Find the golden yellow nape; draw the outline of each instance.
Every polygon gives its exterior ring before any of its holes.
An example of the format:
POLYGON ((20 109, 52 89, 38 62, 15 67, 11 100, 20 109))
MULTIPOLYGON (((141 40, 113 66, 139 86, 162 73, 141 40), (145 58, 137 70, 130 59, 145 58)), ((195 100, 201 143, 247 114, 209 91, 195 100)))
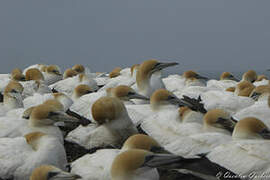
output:
POLYGON ((80 64, 77 64, 72 67, 72 69, 76 71, 78 73, 83 73, 85 70, 84 66, 80 64))
POLYGON ((30 68, 32 69, 28 69, 25 74, 25 78, 27 81, 34 80, 38 81, 40 80, 44 80, 44 76, 43 75, 40 71, 39 69, 35 68, 30 68))
POLYGON ((114 68, 109 74, 109 77, 112 78, 114 78, 120 75, 121 68, 119 67, 114 68))
POLYGON ((66 69, 63 76, 64 79, 75 76, 79 73, 78 72, 72 69, 66 69))
POLYGON ((131 136, 127 139, 123 145, 122 149, 141 149, 150 151, 152 147, 160 147, 159 143, 151 137, 147 135, 141 134, 136 134, 132 136, 131 136))
POLYGON ((243 96, 247 97, 250 96, 251 92, 253 91, 255 87, 251 82, 244 80, 237 84, 236 89, 235 91, 238 96, 243 96))

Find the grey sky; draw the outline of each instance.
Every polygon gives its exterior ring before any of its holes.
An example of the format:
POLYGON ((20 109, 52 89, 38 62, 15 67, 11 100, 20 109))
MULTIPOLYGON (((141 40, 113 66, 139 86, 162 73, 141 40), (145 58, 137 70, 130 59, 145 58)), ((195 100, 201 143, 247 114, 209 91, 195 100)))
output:
POLYGON ((30 64, 38 63, 57 64, 64 69, 76 63, 88 65, 92 71, 108 71, 117 66, 123 67, 138 63, 150 58, 155 58, 165 61, 179 61, 180 65, 170 70, 181 72, 188 69, 201 70, 223 70, 234 71, 250 69, 258 70, 270 67, 270 0, 264 0, 176 0, 109 0, 105 1, 101 0, 1 0, 0 4, 0 58, 1 64, 0 69, 1 73, 9 72, 12 68, 17 67, 23 68, 30 64))

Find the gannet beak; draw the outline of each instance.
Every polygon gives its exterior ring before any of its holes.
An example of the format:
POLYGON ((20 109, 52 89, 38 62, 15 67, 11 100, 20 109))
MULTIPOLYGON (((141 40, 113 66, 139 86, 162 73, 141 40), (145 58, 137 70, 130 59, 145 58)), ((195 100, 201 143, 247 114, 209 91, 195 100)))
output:
POLYGON ((209 80, 209 78, 202 76, 198 74, 196 76, 197 79, 208 80, 209 80))
POLYGON ((154 67, 152 71, 152 73, 156 72, 168 67, 177 65, 179 64, 175 62, 169 63, 164 63, 158 62, 160 63, 157 63, 154 67))
POLYGON ((215 122, 217 123, 224 127, 224 129, 225 129, 232 133, 234 128, 236 124, 237 123, 232 120, 233 119, 217 118, 219 119, 215 122))
POLYGON ((48 175, 49 178, 47 179, 51 179, 64 180, 74 180, 82 178, 82 177, 76 174, 66 172, 62 171, 58 171, 56 172, 49 172, 48 175))
POLYGON ((129 92, 128 95, 129 99, 138 99, 149 100, 149 98, 134 92, 129 92))
POLYGON ((266 129, 264 129, 258 134, 260 135, 265 139, 270 139, 270 131, 269 130, 265 128, 266 129))
POLYGON ((169 154, 150 154, 145 157, 145 160, 142 166, 145 167, 151 167, 155 168, 159 167, 170 166, 183 160, 183 157, 175 155, 169 154))
POLYGON ((232 76, 227 79, 232 80, 237 82, 241 81, 233 76, 232 76))
POLYGON ((153 146, 152 148, 151 146, 150 152, 162 154, 173 154, 162 147, 158 146, 153 146))
POLYGON ((57 121, 68 122, 79 122, 79 121, 78 119, 68 115, 64 112, 58 111, 56 112, 50 112, 49 117, 51 119, 57 122, 57 121))
POLYGON ((262 94, 255 92, 253 92, 250 97, 254 100, 256 101, 260 98, 258 97, 262 94))

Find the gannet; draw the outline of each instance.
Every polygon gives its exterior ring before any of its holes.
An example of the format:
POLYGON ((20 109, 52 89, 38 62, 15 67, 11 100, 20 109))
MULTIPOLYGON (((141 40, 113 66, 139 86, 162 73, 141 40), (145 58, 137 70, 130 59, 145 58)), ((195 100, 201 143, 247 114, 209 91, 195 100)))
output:
POLYGON ((63 112, 63 108, 62 104, 57 101, 55 101, 54 106, 53 106, 49 104, 42 104, 35 107, 31 112, 29 120, 23 119, 21 119, 2 117, 0 121, 1 132, 0 133, 0 137, 15 137, 22 136, 26 134, 31 132, 38 131, 57 137, 62 143, 63 141, 63 136, 61 132, 58 127, 54 126, 55 123, 60 122, 79 122, 79 120, 66 114, 67 113, 63 112), (60 104, 56 106, 55 104, 60 104))
POLYGON ((11 80, 5 88, 3 95, 3 102, 0 106, 1 107, 0 112, 0 117, 3 116, 9 111, 13 109, 15 109, 23 107, 22 98, 22 93, 24 88, 23 87, 19 82, 11 80))
POLYGON ((73 111, 89 119, 92 119, 91 108, 94 102, 101 97, 108 96, 115 97, 119 99, 124 101, 125 104, 134 104, 129 100, 137 98, 138 99, 142 99, 147 100, 148 98, 141 95, 136 92, 131 88, 127 86, 123 85, 121 85, 114 88, 109 88, 105 91, 100 91, 93 93, 85 95, 81 97, 77 100, 74 103, 70 108, 73 111))
POLYGON ((269 95, 270 97, 270 86, 268 85, 260 85, 262 86, 258 86, 255 88, 253 90, 250 94, 250 97, 254 99, 256 101, 268 100, 267 99, 269 95))
POLYGON ((17 68, 16 68, 12 70, 11 73, 11 78, 12 80, 21 81, 25 81, 25 77, 22 72, 21 69, 17 68))
POLYGON ((99 180, 111 179, 110 174, 110 169, 114 159, 119 153, 126 151, 130 149, 141 149, 157 153, 164 152, 165 152, 163 148, 152 138, 149 136, 141 134, 138 134, 131 136, 126 140, 121 149, 104 149, 98 150, 94 153, 85 155, 71 163, 71 172, 74 173, 79 174, 84 179, 97 179, 95 180, 101 179, 99 180))
POLYGON ((26 81, 24 82, 22 82, 23 88, 24 86, 24 90, 23 94, 24 98, 31 96, 36 93, 43 94, 50 93, 52 92, 50 88, 46 85, 44 81, 44 77, 40 70, 39 70, 36 68, 29 68, 25 73, 25 77, 26 81))
POLYGON ((254 91, 252 97, 256 99, 259 99, 259 101, 257 101, 252 105, 245 108, 240 111, 239 111, 233 116, 237 119, 242 119, 248 117, 254 117, 259 119, 263 121, 266 125, 270 127, 270 105, 269 107, 270 99, 270 94, 269 87, 258 86, 254 91))
MULTIPOLYGON (((173 153, 186 157, 193 157, 197 154, 206 153, 210 151, 215 147, 221 144, 231 141, 231 133, 234 127, 235 123, 231 118, 230 114, 220 109, 214 109, 209 111, 204 115, 203 120, 203 124, 201 127, 197 126, 189 126, 188 127, 189 123, 184 123, 179 125, 178 130, 178 139, 175 139, 175 141, 168 142, 164 147, 167 150, 173 153)), ((153 137, 159 142, 159 137, 153 137)))
POLYGON ((35 93, 34 95, 26 98, 23 101, 24 108, 27 108, 41 104, 47 100, 51 99, 55 99, 59 101, 64 107, 64 111, 67 111, 73 103, 73 100, 69 97, 63 93, 59 93, 41 94, 35 93))
POLYGON ((60 68, 56 65, 50 65, 46 67, 46 70, 47 71, 43 72, 44 80, 47 85, 50 85, 57 82, 58 81, 62 80, 63 76, 62 78, 62 75, 60 71, 60 68))
POLYGON ((250 70, 246 72, 242 75, 242 81, 247 81, 252 83, 256 81, 257 79, 257 74, 254 70, 250 70))
POLYGON ((90 86, 83 84, 79 85, 74 89, 74 90, 71 97, 73 101, 75 101, 81 97, 82 96, 87 94, 92 93, 94 92, 90 86))
POLYGON ((242 119, 237 123, 235 127, 232 135, 233 141, 226 143, 222 144, 211 150, 211 151, 207 156, 210 160, 234 172, 243 176, 246 176, 252 174, 256 175, 261 179, 265 179, 260 177, 264 173, 269 173, 269 162, 270 158, 269 153, 270 144, 269 142, 270 132, 268 128, 263 122, 258 119, 251 117, 246 118, 242 119))
POLYGON ((216 88, 220 90, 224 90, 230 87, 233 87, 237 85, 237 83, 239 80, 234 77, 231 73, 227 72, 223 72, 220 77, 220 80, 211 80, 207 81, 207 87, 216 88))
POLYGON ((92 123, 85 127, 80 126, 74 130, 69 133, 66 138, 67 141, 74 142, 88 149, 99 147, 103 147, 109 145, 115 147, 121 147, 121 145, 129 136, 137 133, 137 129, 133 124, 122 101, 117 98, 111 97, 102 97, 93 104, 92 109, 92 116, 96 123, 92 123))
POLYGON ((50 165, 43 165, 34 169, 31 174, 30 179, 31 180, 51 180, 55 179, 60 180, 72 180, 81 179, 81 176, 80 176, 76 174, 66 172, 54 166, 50 165))
POLYGON ((177 75, 170 75, 166 78, 163 78, 162 81, 164 82, 166 89, 167 89, 172 92, 180 91, 181 92, 185 87, 194 86, 200 86, 204 87, 206 85, 200 80, 208 80, 208 78, 200 75, 197 73, 191 70, 187 71, 185 71, 181 76, 177 75))
POLYGON ((112 78, 114 78, 120 75, 121 68, 119 67, 114 68, 109 74, 109 77, 112 78))
POLYGON ((244 80, 237 84, 234 94, 238 95, 239 96, 243 96, 248 97, 255 87, 251 82, 244 80))
POLYGON ((12 178, 16 180, 28 180, 31 174, 32 170, 37 167, 44 164, 49 164, 57 167, 63 170, 67 169, 66 168, 67 162, 64 148, 60 141, 56 138, 45 133, 39 132, 34 132, 27 134, 23 137, 9 138, 0 138, 0 173, 0 177, 6 179, 12 178))
POLYGON ((78 73, 78 72, 70 68, 68 69, 66 69, 63 75, 63 79, 66 79, 77 75, 78 73))
POLYGON ((84 74, 78 74, 78 75, 68 78, 65 79, 57 82, 51 85, 50 86, 51 89, 55 89, 56 91, 64 93, 70 96, 71 96, 74 90, 77 86, 82 84, 87 85, 91 87, 92 91, 97 91, 98 89, 98 87, 96 81, 93 79, 84 74))
POLYGON ((175 62, 171 63, 166 63, 160 62, 156 60, 152 59, 153 60, 148 60, 141 63, 138 70, 137 69, 136 78, 136 82, 137 88, 139 93, 147 97, 150 97, 153 92, 157 89, 160 89, 162 86, 164 89, 164 85, 162 81, 159 76, 160 76, 159 72, 163 69, 168 67, 177 65, 179 64, 175 62), (154 73, 158 73, 158 78, 151 82, 151 78, 154 73))

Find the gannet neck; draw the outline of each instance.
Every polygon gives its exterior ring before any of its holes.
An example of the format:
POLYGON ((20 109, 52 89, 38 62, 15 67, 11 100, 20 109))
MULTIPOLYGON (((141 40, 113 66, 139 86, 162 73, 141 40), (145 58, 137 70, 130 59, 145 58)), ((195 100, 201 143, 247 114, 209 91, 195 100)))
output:
POLYGON ((9 108, 16 108, 23 107, 22 98, 22 93, 24 88, 23 87, 19 82, 11 80, 7 86, 5 87, 4 94, 3 102, 4 106, 8 107, 9 108))
POLYGON ((44 77, 42 73, 41 73, 39 69, 35 68, 31 68, 27 70, 25 74, 25 78, 27 81, 34 80, 40 81, 44 81, 44 77))
POLYGON ((262 139, 266 137, 269 139, 269 130, 265 124, 260 120, 256 118, 252 117, 249 117, 239 120, 235 127, 232 135, 233 139, 262 139))
POLYGON ((182 121, 183 123, 185 118, 192 110, 191 109, 185 106, 181 107, 178 109, 178 110, 180 118, 182 121))

